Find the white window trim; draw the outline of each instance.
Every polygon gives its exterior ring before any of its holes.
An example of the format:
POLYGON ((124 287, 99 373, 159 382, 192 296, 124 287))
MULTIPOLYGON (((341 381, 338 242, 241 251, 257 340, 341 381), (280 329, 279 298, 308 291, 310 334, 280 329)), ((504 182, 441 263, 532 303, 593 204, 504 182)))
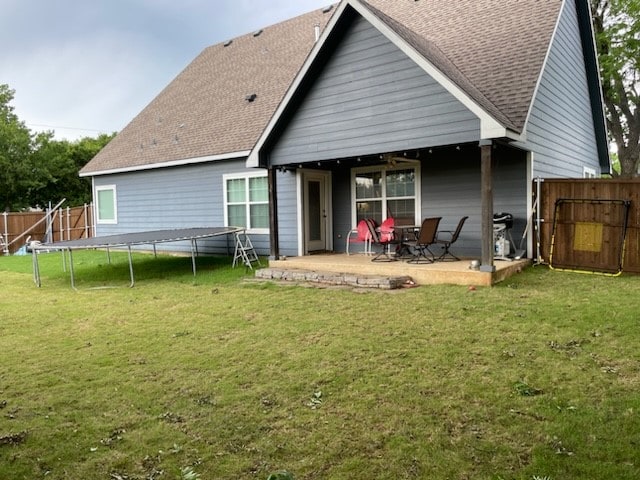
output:
MULTIPOLYGON (((364 167, 351 168, 351 213, 352 225, 355 226, 357 222, 357 216, 356 205, 357 201, 356 192, 356 176, 358 173, 379 171, 390 172, 398 170, 405 170, 412 167, 415 171, 416 184, 415 185, 415 195, 412 197, 393 197, 396 198, 415 198, 415 207, 414 218, 418 221, 421 217, 421 179, 420 162, 416 160, 408 160, 397 163, 395 166, 387 166, 382 164, 364 167)), ((386 217, 386 204, 387 200, 386 189, 386 180, 382 185, 382 196, 380 199, 383 203, 383 221, 386 217)))
POLYGON ((96 186, 94 194, 95 198, 96 224, 118 224, 118 210, 117 193, 116 184, 111 185, 106 185, 96 186), (113 192, 113 198, 114 206, 113 204, 114 218, 112 219, 100 219, 100 207, 99 192, 109 190, 113 192))
POLYGON ((597 170, 591 167, 583 166, 583 178, 597 178, 597 170))
MULTIPOLYGON (((248 179, 255 178, 267 177, 267 174, 259 170, 252 172, 246 172, 229 174, 225 174, 222 176, 223 182, 223 202, 224 226, 229 227, 227 184, 228 180, 241 179, 247 180, 245 185, 248 189, 249 184, 248 179)), ((260 234, 269 234, 269 228, 247 228, 247 233, 260 234)), ((248 201, 249 195, 247 190, 246 193, 246 200, 245 204, 247 209, 246 214, 247 222, 250 222, 250 214, 249 207, 252 203, 248 201)), ((253 202, 253 204, 263 204, 266 202, 253 202)), ((266 203, 268 206, 268 201, 266 203)))

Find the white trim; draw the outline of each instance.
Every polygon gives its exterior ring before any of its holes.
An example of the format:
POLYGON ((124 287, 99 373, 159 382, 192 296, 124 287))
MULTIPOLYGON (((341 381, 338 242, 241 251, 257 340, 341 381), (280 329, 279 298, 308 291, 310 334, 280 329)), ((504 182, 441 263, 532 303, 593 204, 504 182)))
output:
POLYGON ((95 178, 91 178, 92 204, 91 202, 92 216, 93 221, 92 224, 92 235, 93 237, 97 236, 97 200, 95 196, 95 189, 96 187, 95 182, 95 178))
MULTIPOLYGON (((226 227, 230 226, 228 216, 227 183, 228 180, 239 179, 248 180, 251 178, 267 178, 268 176, 265 170, 257 170, 251 171, 223 174, 222 176, 223 186, 223 212, 224 226, 226 227)), ((249 201, 248 194, 249 182, 245 182, 245 191, 246 195, 243 204, 247 206, 246 219, 247 223, 250 224, 250 213, 249 208, 251 204, 249 201)), ((250 226, 246 228, 247 233, 258 234, 269 234, 269 228, 251 228, 250 226)), ((264 204, 268 205, 268 200, 264 202, 254 202, 254 204, 264 204)))
POLYGON ((523 132, 526 132, 528 125, 536 100, 543 78, 546 72, 546 70, 556 38, 565 10, 566 4, 566 0, 563 0, 550 41, 548 47, 533 93, 525 121, 523 125, 523 132))
POLYGON ((327 170, 322 170, 302 169, 301 182, 302 187, 301 208, 301 218, 300 227, 302 234, 302 245, 303 255, 308 254, 308 245, 306 233, 307 227, 305 214, 305 210, 307 203, 304 198, 307 179, 321 179, 324 184, 324 208, 326 212, 325 229, 325 237, 324 248, 330 251, 333 250, 333 216, 332 193, 332 172, 327 170))
POLYGON ((409 45, 395 32, 365 7, 362 6, 358 0, 347 0, 358 13, 419 66, 439 84, 459 101, 475 115, 479 118, 481 125, 481 139, 502 138, 507 136, 508 129, 493 117, 473 99, 423 56, 409 45))
POLYGON ((107 185, 96 186, 94 190, 96 220, 95 224, 109 224, 113 225, 118 223, 117 191, 117 188, 115 184, 107 185), (100 212, 100 199, 98 193, 102 191, 113 191, 113 207, 114 219, 101 219, 99 214, 100 212))
MULTIPOLYGON (((351 219, 352 229, 357 225, 356 192, 356 184, 355 179, 357 174, 363 172, 391 172, 399 170, 413 169, 415 172, 415 189, 414 194, 411 198, 415 198, 414 213, 414 218, 417 222, 422 218, 421 207, 422 203, 421 198, 422 185, 421 172, 421 165, 420 161, 414 160, 407 160, 396 164, 393 168, 382 164, 362 167, 355 167, 351 169, 350 185, 351 189, 350 205, 351 213, 351 219)), ((388 200, 386 190, 386 179, 382 186, 382 195, 380 198, 384 207, 388 200)), ((383 208, 382 214, 383 220, 386 218, 386 208, 383 208)))
POLYGON ((249 156, 250 151, 242 151, 223 154, 169 161, 143 165, 126 167, 90 172, 80 173, 79 177, 90 177, 122 173, 127 173, 155 169, 203 163, 225 160, 245 158, 249 156))
POLYGON ((507 137, 522 140, 519 134, 505 127, 430 62, 408 44, 394 31, 372 13, 357 0, 345 0, 339 4, 337 10, 330 21, 296 77, 247 158, 246 167, 259 167, 259 154, 294 95, 332 32, 347 6, 350 6, 420 67, 475 115, 479 118, 481 126, 480 131, 481 139, 502 138, 507 137))
MULTIPOLYGON (((526 241, 526 248, 527 258, 531 259, 534 258, 534 240, 535 232, 533 202, 533 197, 534 193, 533 189, 534 159, 534 153, 531 151, 527 151, 526 154, 527 180, 527 221, 525 228, 529 227, 528 229, 526 241)), ((539 203, 540 199, 537 199, 538 203, 537 207, 539 212, 540 207, 539 203)), ((519 248, 519 244, 518 246, 515 248, 519 248)))
POLYGON ((289 87, 286 93, 275 112, 271 117, 269 121, 249 155, 246 162, 247 168, 259 167, 259 153, 273 130, 276 124, 298 89, 302 81, 307 75, 310 68, 326 42, 330 33, 334 28, 350 1, 348 0, 339 4, 336 11, 330 20, 302 66, 299 72, 289 87))
POLYGON ((598 174, 596 169, 592 167, 587 166, 583 166, 583 178, 592 179, 598 178, 598 174))
POLYGON ((298 250, 298 256, 305 256, 304 247, 304 236, 303 213, 303 175, 304 169, 298 169, 296 172, 296 196, 297 200, 296 205, 296 220, 297 228, 298 250))

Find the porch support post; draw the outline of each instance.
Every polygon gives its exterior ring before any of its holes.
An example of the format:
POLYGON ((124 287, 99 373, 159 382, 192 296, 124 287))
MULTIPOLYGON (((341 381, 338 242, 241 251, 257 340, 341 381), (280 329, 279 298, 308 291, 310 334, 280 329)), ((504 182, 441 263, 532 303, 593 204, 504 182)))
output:
POLYGON ((276 171, 272 166, 268 166, 268 183, 269 203, 270 253, 269 260, 279 260, 279 245, 278 228, 277 205, 277 194, 276 175, 276 171))
POLYGON ((481 140, 479 144, 481 151, 481 254, 481 263, 480 270, 484 272, 495 272, 494 259, 493 224, 493 201, 492 160, 493 140, 481 140))

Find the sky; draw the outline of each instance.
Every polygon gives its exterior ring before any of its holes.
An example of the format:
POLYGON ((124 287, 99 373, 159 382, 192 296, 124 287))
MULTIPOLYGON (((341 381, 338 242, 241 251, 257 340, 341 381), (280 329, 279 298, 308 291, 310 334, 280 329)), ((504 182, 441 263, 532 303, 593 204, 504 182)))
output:
POLYGON ((216 44, 333 3, 338 0, 0 0, 0 84, 7 84, 15 91, 12 105, 17 116, 32 132, 53 131, 56 139, 74 140, 120 131, 207 46, 216 44))

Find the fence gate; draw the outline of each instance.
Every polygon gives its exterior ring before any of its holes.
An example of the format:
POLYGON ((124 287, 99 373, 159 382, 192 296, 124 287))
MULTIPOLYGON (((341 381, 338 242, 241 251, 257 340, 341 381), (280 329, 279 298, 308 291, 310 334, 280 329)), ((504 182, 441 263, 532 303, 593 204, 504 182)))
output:
POLYGON ((586 270, 598 273, 617 275, 622 272, 623 266, 630 201, 620 200, 576 199, 558 199, 555 203, 555 207, 549 261, 550 266, 555 269, 586 270))
POLYGON ((549 264, 552 268, 616 274, 621 271, 640 273, 640 180, 598 179, 539 179, 533 190, 539 192, 538 203, 539 222, 537 232, 539 245, 540 260, 549 264))

